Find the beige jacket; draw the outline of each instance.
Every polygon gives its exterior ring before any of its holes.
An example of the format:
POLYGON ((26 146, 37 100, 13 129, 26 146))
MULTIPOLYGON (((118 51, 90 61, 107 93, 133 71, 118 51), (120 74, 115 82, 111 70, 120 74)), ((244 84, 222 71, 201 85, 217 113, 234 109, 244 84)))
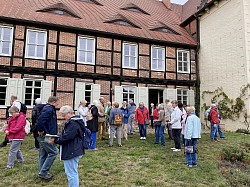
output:
POLYGON ((168 104, 165 104, 164 106, 165 118, 165 122, 167 125, 167 121, 170 121, 170 118, 172 106, 169 102, 168 104))
POLYGON ((105 110, 101 103, 100 102, 97 106, 98 110, 98 116, 99 114, 98 118, 98 122, 105 122, 106 121, 105 114, 105 110))

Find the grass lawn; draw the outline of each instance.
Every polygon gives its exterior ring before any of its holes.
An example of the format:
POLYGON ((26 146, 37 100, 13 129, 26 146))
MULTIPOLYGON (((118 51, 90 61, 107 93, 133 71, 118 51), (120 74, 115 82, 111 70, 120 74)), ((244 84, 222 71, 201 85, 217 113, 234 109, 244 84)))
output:
MULTIPOLYGON (((231 145, 237 145, 243 142, 250 143, 250 137, 236 133, 225 133, 226 139, 219 142, 209 142, 209 134, 203 134, 201 139, 198 143, 198 168, 189 168, 184 165, 185 158, 183 152, 173 152, 169 149, 174 145, 173 141, 168 141, 165 147, 153 144, 154 140, 154 134, 149 134, 147 140, 139 140, 138 133, 130 136, 128 141, 123 140, 123 147, 118 147, 116 143, 112 148, 108 147, 108 141, 98 141, 97 146, 99 150, 95 152, 88 150, 81 160, 79 164, 80 186, 94 187, 95 186, 117 186, 121 187, 134 186, 155 186, 159 187, 172 186, 216 186, 229 186, 228 182, 222 175, 218 166, 221 151, 223 147, 231 145)), ((57 186, 67 187, 67 180, 64 171, 63 162, 59 161, 59 155, 49 172, 54 175, 53 180, 49 182, 41 181, 37 176, 38 172, 37 169, 38 151, 29 151, 33 144, 33 139, 31 135, 25 139, 21 149, 25 159, 25 164, 20 164, 16 163, 14 169, 10 170, 2 170, 0 173, 0 186, 16 187, 57 186)), ((6 166, 9 148, 9 146, 0 149, 0 166, 1 168, 6 166)), ((2 141, 4 136, 1 133, 0 137, 2 141)))

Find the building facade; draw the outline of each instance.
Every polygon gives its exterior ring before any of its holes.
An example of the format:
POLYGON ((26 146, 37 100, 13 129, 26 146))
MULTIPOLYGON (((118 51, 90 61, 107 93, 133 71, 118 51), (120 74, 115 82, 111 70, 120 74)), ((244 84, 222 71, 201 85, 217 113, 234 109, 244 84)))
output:
MULTIPOLYGON (((203 95, 207 92, 212 92, 221 87, 230 99, 235 99, 241 95, 242 89, 250 83, 249 71, 250 61, 250 36, 249 31, 250 27, 249 12, 250 9, 248 0, 221 0, 219 1, 212 1, 208 2, 200 13, 200 44, 199 67, 201 84, 200 88, 201 98, 201 106, 205 103, 210 106, 211 102, 211 98, 215 95, 212 93, 203 95)), ((236 130, 240 128, 247 128, 244 124, 244 119, 241 115, 240 119, 234 121, 222 119, 222 123, 225 123, 225 130, 236 130)), ((249 111, 250 107, 250 101, 246 96, 245 100, 246 110, 249 111)), ((249 89, 247 89, 246 94, 248 97, 249 93, 249 89)), ((200 117, 204 117, 202 111, 200 117)))
MULTIPOLYGON (((90 103, 102 96, 108 100, 121 102, 125 100, 134 99, 135 103, 143 102, 147 106, 151 103, 162 103, 167 97, 171 100, 176 99, 188 105, 194 105, 197 66, 196 61, 196 41, 188 31, 181 25, 182 21, 176 11, 172 10, 168 0, 162 2, 153 0, 142 1, 138 0, 122 0, 118 2, 114 0, 66 0, 62 2, 55 0, 50 2, 43 0, 25 1, 21 4, 17 1, 0 0, 3 7, 0 11, 0 103, 1 119, 4 120, 6 108, 9 104, 10 95, 17 95, 19 100, 24 103, 31 109, 36 98, 41 97, 44 104, 50 95, 57 96, 60 100, 59 107, 67 104, 77 109, 81 100, 85 99, 90 103)), ((27 116, 30 117, 30 110, 27 116)))

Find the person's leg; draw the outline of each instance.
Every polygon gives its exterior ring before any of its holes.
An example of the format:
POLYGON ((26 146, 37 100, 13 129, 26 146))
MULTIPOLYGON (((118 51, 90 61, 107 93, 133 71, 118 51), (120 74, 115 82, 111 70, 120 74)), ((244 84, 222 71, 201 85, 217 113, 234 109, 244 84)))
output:
POLYGON ((38 167, 38 171, 40 174, 40 171, 48 155, 45 149, 44 148, 44 143, 45 145, 44 138, 45 137, 37 137, 37 139, 40 145, 39 156, 39 160, 38 165, 39 163, 38 167))
POLYGON ((140 136, 142 138, 143 137, 142 128, 142 124, 138 124, 140 136))
POLYGON ((68 160, 64 160, 64 164, 65 172, 67 176, 68 182, 68 186, 71 187, 79 187, 79 181, 78 168, 78 164, 79 160, 81 157, 81 156, 68 160))
POLYGON ((178 129, 177 132, 177 140, 176 138, 177 142, 177 149, 181 149, 181 143, 180 145, 181 135, 181 129, 178 129))
POLYGON ((106 123, 104 122, 102 122, 102 138, 105 139, 106 139, 106 123))
POLYGON ((19 151, 22 141, 20 140, 13 140, 11 143, 11 144, 9 152, 8 160, 7 165, 8 168, 12 168, 14 167, 14 163, 16 159, 17 153, 19 151))
POLYGON ((97 139, 96 135, 97 137, 97 132, 91 132, 91 137, 92 143, 90 147, 90 149, 95 149, 96 147, 96 137, 97 139))
POLYGON ((165 141, 164 132, 165 126, 160 126, 159 137, 160 135, 161 140, 161 144, 164 145, 165 145, 165 141))
POLYGON ((183 135, 182 133, 182 145, 185 145, 184 133, 183 135))
POLYGON ((128 128, 128 124, 126 124, 128 123, 124 124, 124 129, 123 130, 125 131, 123 131, 125 139, 128 140, 128 134, 127 130, 128 128))
POLYGON ((192 165, 196 166, 198 161, 197 158, 197 139, 192 139, 192 143, 194 152, 191 154, 192 158, 192 165))
POLYGON ((211 127, 210 132, 210 140, 212 140, 212 142, 215 138, 215 128, 213 123, 211 123, 210 126, 211 127))
POLYGON ((147 125, 145 124, 143 124, 143 137, 146 138, 147 132, 147 125))
POLYGON ((47 154, 48 155, 40 170, 39 174, 43 176, 47 174, 53 164, 53 163, 56 158, 58 153, 58 149, 56 145, 52 145, 47 143, 44 143, 43 146, 43 148, 47 154))
POLYGON ((218 132, 220 136, 220 138, 225 138, 221 129, 220 124, 216 124, 218 125, 217 130, 218 128, 218 132))
POLYGON ((98 122, 98 130, 97 137, 99 141, 101 138, 101 134, 102 126, 102 122, 98 122))
POLYGON ((150 118, 151 123, 151 127, 153 130, 154 126, 154 123, 152 115, 150 118))
POLYGON ((177 135, 178 137, 177 133, 177 129, 172 129, 173 137, 173 138, 175 144, 175 148, 178 149, 177 142, 177 135))
POLYGON ((19 147, 19 151, 18 149, 17 154, 16 156, 19 163, 23 163, 24 161, 24 159, 21 151, 19 147))
POLYGON ((109 146, 113 146, 113 142, 115 131, 115 126, 114 125, 110 125, 110 139, 109 146))
POLYGON ((158 125, 156 125, 155 128, 155 144, 158 144, 159 142, 159 130, 160 130, 158 125))
MULTIPOLYGON (((186 153, 186 164, 190 166, 192 166, 192 157, 191 153, 186 153)), ((185 142, 185 146, 191 146, 192 145, 191 140, 189 142, 186 138, 185 142)))
POLYGON ((170 140, 173 140, 175 138, 173 136, 172 125, 169 125, 168 129, 169 137, 170 140))
POLYGON ((118 145, 121 145, 121 136, 122 126, 120 125, 121 126, 117 126, 116 129, 117 133, 117 137, 118 145))

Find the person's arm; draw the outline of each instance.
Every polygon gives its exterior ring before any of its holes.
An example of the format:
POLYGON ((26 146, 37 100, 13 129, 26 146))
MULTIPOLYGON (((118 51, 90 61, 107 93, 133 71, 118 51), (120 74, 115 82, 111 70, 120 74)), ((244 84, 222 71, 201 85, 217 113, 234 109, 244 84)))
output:
POLYGON ((46 110, 42 110, 42 111, 38 119, 37 126, 37 128, 39 132, 43 132, 45 129, 45 125, 46 125, 53 114, 52 108, 50 107, 48 107, 44 106, 47 108, 43 108, 46 110))
POLYGON ((98 108, 94 106, 95 107, 91 107, 93 108, 91 109, 93 117, 98 117, 98 108))
POLYGON ((185 127, 185 133, 186 131, 185 136, 186 134, 185 139, 191 140, 192 136, 193 129, 194 123, 193 125, 194 122, 192 118, 190 117, 186 119, 188 120, 187 121, 185 127))
POLYGON ((171 119, 170 123, 173 124, 177 122, 177 121, 181 119, 181 111, 179 110, 174 110, 176 111, 172 111, 174 112, 173 119, 171 119))
POLYGON ((139 122, 138 121, 138 110, 136 110, 135 113, 135 121, 139 122))
POLYGON ((110 113, 109 122, 109 124, 112 124, 112 120, 114 117, 114 113, 111 109, 110 113))
POLYGON ((22 115, 20 115, 17 119, 17 123, 16 124, 13 128, 9 129, 9 133, 13 133, 13 134, 18 132, 22 129, 23 129, 26 124, 26 118, 22 115))
MULTIPOLYGON (((56 138, 54 142, 57 144, 64 145, 62 144, 66 144, 74 139, 78 134, 78 129, 80 129, 76 126, 78 125, 79 127, 79 124, 69 124, 69 125, 62 135, 58 138, 56 138)), ((71 123, 73 122, 68 122, 71 123)))

